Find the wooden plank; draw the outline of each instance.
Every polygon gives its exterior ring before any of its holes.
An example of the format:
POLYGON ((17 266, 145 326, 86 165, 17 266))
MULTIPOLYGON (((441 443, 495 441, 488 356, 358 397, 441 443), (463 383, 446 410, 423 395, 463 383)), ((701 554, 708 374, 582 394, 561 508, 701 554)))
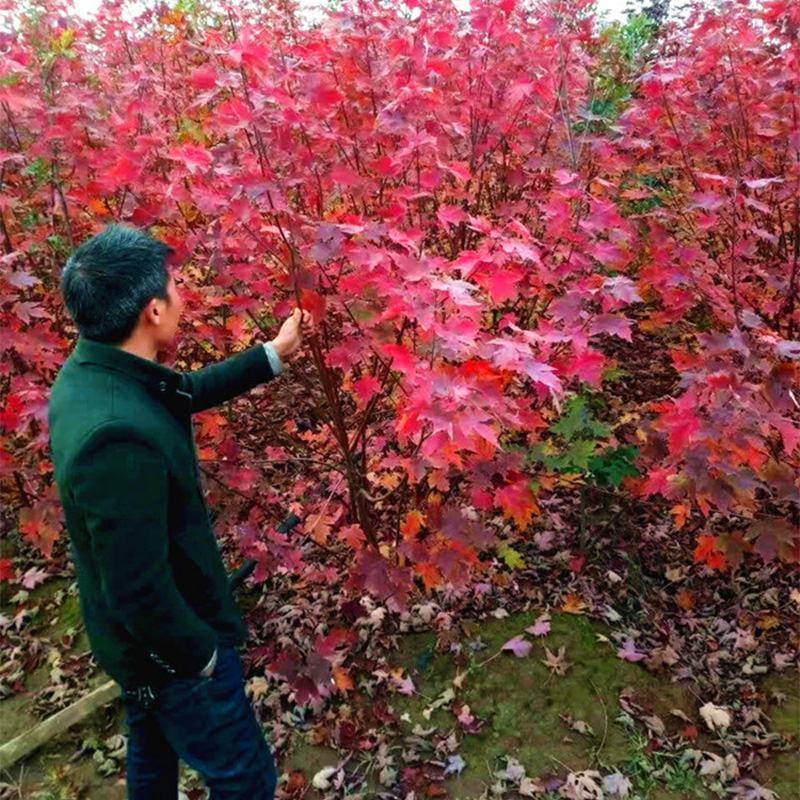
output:
POLYGON ((18 761, 26 757, 55 737, 63 733, 73 726, 83 721, 98 709, 120 696, 120 687, 115 681, 108 681, 74 703, 38 724, 31 729, 0 746, 0 769, 7 769, 18 761))

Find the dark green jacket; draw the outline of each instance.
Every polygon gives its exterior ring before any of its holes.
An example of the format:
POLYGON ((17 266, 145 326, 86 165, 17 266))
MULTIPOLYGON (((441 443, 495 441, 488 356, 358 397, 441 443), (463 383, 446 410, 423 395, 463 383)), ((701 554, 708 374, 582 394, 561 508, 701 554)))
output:
POLYGON ((275 377, 263 345, 258 344, 226 360, 186 374, 109 345, 81 337, 52 385, 49 407, 49 431, 56 483, 64 510, 78 581, 82 614, 96 661, 124 687, 162 683, 169 675, 194 676, 206 666, 216 646, 241 645, 245 636, 244 624, 230 590, 199 482, 191 414, 217 405, 275 377))

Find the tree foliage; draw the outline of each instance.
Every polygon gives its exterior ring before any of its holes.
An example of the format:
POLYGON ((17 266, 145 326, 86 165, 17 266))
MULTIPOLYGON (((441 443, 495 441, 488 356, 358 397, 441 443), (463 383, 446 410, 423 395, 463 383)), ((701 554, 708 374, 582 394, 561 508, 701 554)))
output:
MULTIPOLYGON (((266 394, 299 396, 277 426, 266 402, 253 400, 199 417, 197 430, 200 458, 235 494, 222 505, 220 525, 259 561, 259 574, 304 567, 302 547, 273 527, 289 491, 304 516, 304 534, 346 565, 350 589, 370 592, 393 609, 404 609, 414 587, 465 586, 486 559, 509 552, 509 528, 521 536, 547 521, 540 498, 578 476, 597 485, 671 499, 677 527, 692 514, 721 515, 740 530, 737 538, 705 534, 694 556, 720 569, 754 546, 763 558, 797 559, 800 188, 800 6, 784 0, 695 9, 679 27, 636 18, 625 27, 599 31, 587 0, 475 2, 463 13, 444 0, 345 3, 316 26, 303 23, 294 5, 178 3, 126 21, 120 6, 106 4, 94 21, 78 20, 56 0, 30 6, 0 41, 0 218, 2 222, 0 476, 7 521, 49 554, 62 525, 47 447, 47 388, 74 341, 57 293, 59 271, 71 248, 111 220, 148 227, 179 250, 190 314, 179 354, 184 369, 222 357, 263 337, 296 302, 313 311, 321 331, 309 344, 309 365, 266 394), (583 399, 624 367, 614 355, 616 344, 661 341, 680 380, 670 393, 642 406, 634 432, 626 438, 587 415, 583 399)), ((332 581, 339 572, 334 560, 317 578, 332 581)))

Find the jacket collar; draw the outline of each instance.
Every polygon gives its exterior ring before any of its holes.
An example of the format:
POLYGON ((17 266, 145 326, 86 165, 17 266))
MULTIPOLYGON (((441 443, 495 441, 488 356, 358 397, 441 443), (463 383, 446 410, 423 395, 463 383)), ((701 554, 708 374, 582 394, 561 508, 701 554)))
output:
POLYGON ((149 388, 159 394, 174 394, 181 384, 181 374, 167 366, 128 352, 116 346, 90 339, 80 336, 74 350, 74 356, 78 363, 91 363, 122 372, 142 382, 149 388))

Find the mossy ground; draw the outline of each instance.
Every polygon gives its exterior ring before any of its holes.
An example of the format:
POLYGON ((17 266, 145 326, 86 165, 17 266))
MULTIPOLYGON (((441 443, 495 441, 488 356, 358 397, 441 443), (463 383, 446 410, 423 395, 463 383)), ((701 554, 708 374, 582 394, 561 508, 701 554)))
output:
MULTIPOLYGON (((462 798, 478 797, 491 782, 491 772, 504 766, 504 756, 514 756, 532 777, 559 772, 614 767, 623 769, 627 761, 637 756, 636 733, 620 722, 619 695, 629 686, 637 703, 671 726, 673 708, 690 715, 696 710, 696 700, 687 688, 658 679, 641 667, 618 658, 610 643, 598 640, 604 629, 584 617, 564 614, 553 616, 550 634, 535 640, 530 655, 519 659, 512 652, 500 652, 503 644, 533 623, 537 614, 522 613, 480 623, 473 641, 480 640, 487 646, 471 656, 458 697, 469 705, 471 713, 485 721, 480 733, 465 736, 458 751, 467 765, 462 774, 447 781, 452 796, 462 798), (547 648, 555 653, 563 646, 568 667, 565 676, 554 675, 543 663, 547 648), (581 734, 566 723, 571 720, 588 723, 593 733, 581 734)), ((451 728, 457 723, 451 710, 435 710, 427 720, 423 713, 426 707, 452 684, 457 668, 452 654, 434 654, 432 635, 413 635, 405 639, 397 661, 409 670, 421 694, 412 697, 396 696, 394 707, 409 717, 409 732, 416 723, 451 728)), ((665 793, 662 798, 688 796, 665 793)))
POLYGON ((771 729, 783 735, 792 742, 791 749, 762 763, 759 769, 759 777, 763 783, 773 789, 782 800, 800 800, 800 681, 796 672, 792 674, 769 676, 762 687, 769 693, 777 692, 785 698, 779 702, 773 698, 768 710, 771 720, 771 729))

